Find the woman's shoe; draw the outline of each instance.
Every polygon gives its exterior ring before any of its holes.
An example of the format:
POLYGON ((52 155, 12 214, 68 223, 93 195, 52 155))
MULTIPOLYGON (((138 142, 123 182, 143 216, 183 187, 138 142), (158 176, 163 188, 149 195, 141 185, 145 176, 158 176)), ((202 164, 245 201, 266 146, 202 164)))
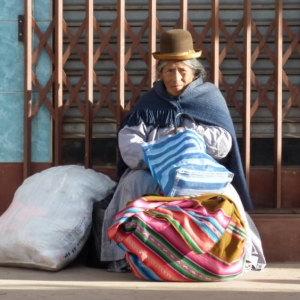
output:
POLYGON ((108 265, 107 271, 110 272, 123 273, 131 271, 130 267, 128 263, 125 258, 120 260, 110 262, 108 265))

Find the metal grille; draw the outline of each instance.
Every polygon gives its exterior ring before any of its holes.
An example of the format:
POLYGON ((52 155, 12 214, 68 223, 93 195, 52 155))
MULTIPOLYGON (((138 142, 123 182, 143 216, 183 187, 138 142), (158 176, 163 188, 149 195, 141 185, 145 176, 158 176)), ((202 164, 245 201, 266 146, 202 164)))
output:
POLYGON ((195 47, 203 50, 203 59, 210 73, 210 80, 220 88, 226 100, 233 118, 237 134, 242 140, 241 150, 247 182, 250 186, 251 158, 251 139, 256 138, 274 138, 274 183, 277 209, 281 207, 282 191, 282 142, 284 137, 300 138, 300 98, 299 93, 300 23, 300 9, 297 1, 269 0, 263 1, 235 0, 229 1, 208 0, 199 2, 195 0, 165 1, 121 0, 109 1, 93 0, 54 0, 53 19, 46 31, 42 32, 32 16, 32 0, 25 0, 26 37, 25 42, 25 113, 24 136, 24 178, 30 175, 31 153, 31 121, 42 105, 46 105, 53 120, 53 165, 62 165, 63 141, 70 138, 80 138, 84 140, 84 167, 94 168, 92 157, 92 146, 95 139, 111 137, 115 138, 118 126, 122 118, 136 102, 140 95, 150 89, 155 78, 155 61, 151 55, 157 48, 160 35, 163 31, 173 28, 189 29, 193 37, 195 47), (33 67, 42 51, 46 52, 53 67, 53 72, 46 84, 42 85, 33 67), (32 46, 33 36, 39 41, 36 47, 32 46), (39 95, 33 103, 33 92, 39 95))

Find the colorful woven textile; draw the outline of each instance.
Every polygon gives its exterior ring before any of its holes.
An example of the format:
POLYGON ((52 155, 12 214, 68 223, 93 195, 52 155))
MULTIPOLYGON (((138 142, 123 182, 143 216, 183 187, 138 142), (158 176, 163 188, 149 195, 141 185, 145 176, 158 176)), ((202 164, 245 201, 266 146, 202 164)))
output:
POLYGON ((222 193, 228 183, 232 181, 234 174, 230 172, 222 165, 205 152, 206 146, 203 137, 197 134, 194 130, 187 129, 174 135, 168 135, 167 137, 154 141, 142 144, 145 160, 150 170, 152 175, 158 182, 165 196, 177 196, 208 193, 222 193))
POLYGON ((201 196, 177 197, 147 196, 133 201, 116 215, 117 223, 108 229, 108 237, 114 240, 126 253, 126 257, 135 275, 143 280, 164 281, 217 281, 234 279, 243 273, 245 255, 244 246, 246 239, 245 226, 235 205, 229 198, 219 194, 206 194, 201 196))

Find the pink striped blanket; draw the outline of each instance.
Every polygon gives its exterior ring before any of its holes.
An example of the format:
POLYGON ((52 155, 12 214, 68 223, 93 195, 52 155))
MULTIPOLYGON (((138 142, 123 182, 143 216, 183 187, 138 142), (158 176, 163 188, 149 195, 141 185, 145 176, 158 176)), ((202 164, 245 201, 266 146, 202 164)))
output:
POLYGON ((245 226, 235 205, 229 198, 219 194, 206 194, 198 196, 164 197, 160 196, 146 196, 131 202, 121 211, 116 216, 116 222, 108 231, 109 238, 114 240, 126 253, 126 257, 135 275, 143 280, 162 281, 214 281, 231 280, 243 274, 245 255, 244 246, 246 239, 245 226))

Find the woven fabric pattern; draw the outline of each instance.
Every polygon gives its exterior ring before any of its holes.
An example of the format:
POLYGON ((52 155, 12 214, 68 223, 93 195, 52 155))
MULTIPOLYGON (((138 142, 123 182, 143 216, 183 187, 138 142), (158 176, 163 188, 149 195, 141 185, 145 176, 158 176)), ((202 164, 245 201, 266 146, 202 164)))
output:
POLYGON ((142 144, 145 160, 151 171, 152 176, 157 180, 165 196, 176 196, 207 193, 222 193, 228 183, 232 181, 233 177, 233 173, 229 172, 224 166, 219 163, 205 152, 206 146, 203 138, 194 131, 187 129, 174 135, 170 135, 165 138, 151 142, 142 144))
POLYGON ((178 197, 146 196, 132 202, 116 216, 117 222, 108 231, 109 238, 114 240, 126 253, 126 257, 135 275, 143 280, 166 281, 219 281, 233 279, 243 274, 245 253, 244 247, 246 239, 245 226, 235 205, 230 199, 222 195, 214 194, 207 194, 202 196, 178 197))

